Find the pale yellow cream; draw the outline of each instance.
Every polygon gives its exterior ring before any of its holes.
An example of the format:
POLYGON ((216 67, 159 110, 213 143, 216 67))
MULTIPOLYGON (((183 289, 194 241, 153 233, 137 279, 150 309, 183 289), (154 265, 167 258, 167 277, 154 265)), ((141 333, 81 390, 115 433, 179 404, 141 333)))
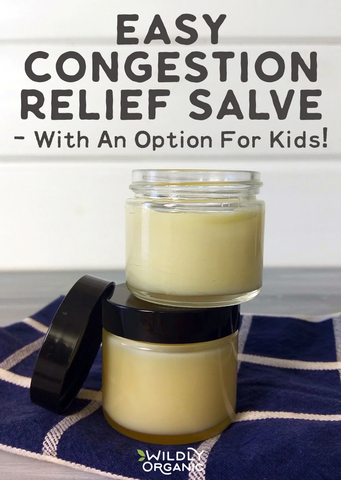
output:
POLYGON ((183 306, 190 306, 191 298, 200 302, 209 301, 210 296, 222 297, 222 304, 239 303, 244 295, 253 292, 257 293, 262 284, 264 209, 264 202, 256 202, 245 207, 223 212, 162 211, 138 202, 128 202, 126 210, 126 278, 129 289, 138 296, 147 299, 142 292, 150 294, 150 300, 159 303, 171 304, 183 302, 183 306), (171 301, 167 303, 167 295, 171 301), (172 303, 172 296, 176 301, 172 303))
POLYGON ((166 436, 186 435, 205 431, 222 424, 226 427, 233 417, 236 402, 237 364, 237 332, 222 339, 202 343, 182 345, 165 345, 137 342, 116 336, 103 330, 103 408, 108 420, 112 420, 117 426, 136 432, 140 432, 151 435, 166 436))

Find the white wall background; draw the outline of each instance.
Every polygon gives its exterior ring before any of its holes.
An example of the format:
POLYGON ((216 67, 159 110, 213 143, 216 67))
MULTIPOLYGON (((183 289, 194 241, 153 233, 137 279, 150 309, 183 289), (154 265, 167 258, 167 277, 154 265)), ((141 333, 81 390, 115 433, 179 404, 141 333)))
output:
MULTIPOLYGON (((192 0, 167 2, 127 0, 123 2, 107 0, 88 1, 80 0, 1 0, 0 37, 0 270, 124 268, 124 202, 129 193, 131 170, 135 168, 188 168, 249 169, 261 171, 264 184, 260 197, 267 202, 265 266, 341 266, 341 161, 341 124, 340 120, 341 104, 341 4, 339 0, 288 0, 284 2, 269 0, 213 0, 206 2, 192 0), (145 84, 136 84, 123 78, 113 85, 104 79, 95 86, 88 74, 77 83, 65 85, 54 73, 54 64, 59 55, 70 50, 80 52, 88 62, 93 51, 101 51, 108 59, 112 50, 123 56, 137 49, 147 51, 153 59, 158 51, 180 51, 182 56, 193 50, 204 51, 209 58, 212 51, 225 50, 236 52, 236 59, 230 66, 228 82, 219 83, 214 75, 215 62, 208 61, 210 76, 201 84, 178 83, 158 85, 155 77, 145 84), (103 113, 103 91, 112 88, 115 96, 121 88, 140 88, 143 92, 140 105, 142 113, 146 110, 145 94, 149 88, 169 88, 173 93, 166 110, 158 112, 157 120, 120 121, 116 109, 113 120, 83 121, 75 119, 69 122, 49 120, 50 89, 85 89, 89 92, 88 109, 103 113), (251 70, 249 83, 240 83, 238 65, 240 52, 248 52, 251 66, 259 54, 269 50, 279 52, 288 64, 291 52, 298 51, 308 60, 311 50, 318 53, 318 79, 313 84, 302 76, 294 85, 288 72, 277 83, 263 84, 251 70), (206 134, 218 139, 220 130, 235 130, 238 134, 262 136, 262 140, 256 149, 242 149, 233 142, 222 150, 217 139, 212 149, 203 150, 162 148, 155 152, 150 149, 138 149, 132 140, 139 129, 166 136, 171 131, 197 135, 206 134), (211 118, 204 122, 193 121, 184 113, 189 93, 197 87, 212 90, 212 105, 216 112, 228 89, 233 89, 245 114, 243 121, 230 117, 221 121, 211 118), (86 148, 72 149, 65 147, 38 148, 33 131, 81 132, 93 140, 105 129, 116 135, 126 135, 128 145, 126 149, 98 149, 95 140, 86 148), (159 42, 153 45, 116 46, 116 16, 121 13, 136 13, 140 16, 134 35, 143 39, 154 15, 161 14, 173 43, 166 46, 159 42), (306 133, 321 135, 323 127, 328 127, 327 147, 314 149, 270 148, 267 139, 270 131, 290 131, 293 136, 306 133), (20 118, 20 90, 32 88, 43 91, 46 98, 46 120, 40 120, 31 115, 27 121, 20 118), (173 41, 178 33, 174 25, 175 18, 182 13, 194 13, 198 19, 199 39, 193 46, 182 47, 173 41), (296 97, 300 89, 321 89, 323 93, 317 102, 323 119, 316 121, 300 121, 296 97), (44 84, 32 82, 25 74, 24 65, 27 55, 38 50, 49 52, 49 59, 36 64, 43 72, 48 70, 54 78, 44 84), (293 104, 286 120, 276 120, 268 92, 275 88, 283 100, 288 89, 296 89, 293 104), (208 31, 201 17, 204 12, 216 19, 221 12, 229 15, 220 30, 219 45, 210 45, 208 31), (272 113, 269 121, 248 120, 248 92, 251 88, 258 90, 258 109, 272 113), (14 135, 22 135, 26 140, 14 140, 14 135)), ((77 115, 78 107, 75 95, 70 101, 70 111, 77 115)), ((184 74, 183 65, 179 60, 178 74, 184 74)))

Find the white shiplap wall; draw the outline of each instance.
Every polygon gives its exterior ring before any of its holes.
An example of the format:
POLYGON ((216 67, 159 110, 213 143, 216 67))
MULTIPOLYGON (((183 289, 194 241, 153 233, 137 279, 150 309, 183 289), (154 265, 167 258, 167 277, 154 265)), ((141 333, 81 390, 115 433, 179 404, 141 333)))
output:
MULTIPOLYGON (((199 2, 194 0, 169 2, 128 0, 124 2, 67 0, 53 2, 46 0, 2 0, 0 23, 0 222, 0 270, 96 268, 124 268, 124 202, 129 193, 130 173, 133 168, 212 168, 253 169, 261 171, 264 183, 261 196, 267 204, 265 264, 269 266, 341 266, 340 244, 341 196, 340 127, 341 93, 339 86, 341 74, 341 3, 337 0, 301 0, 281 2, 270 0, 244 0, 199 2), (123 56, 128 49, 148 51, 152 60, 159 51, 180 51, 182 56, 195 49, 210 55, 213 49, 235 51, 236 59, 230 66, 228 82, 219 84, 213 74, 216 64, 208 60, 210 76, 203 84, 178 83, 160 86, 173 91, 166 110, 158 112, 157 121, 122 122, 117 117, 112 121, 66 121, 38 120, 31 115, 28 120, 20 120, 20 89, 35 88, 44 92, 48 106, 50 89, 59 88, 86 89, 89 93, 89 108, 103 110, 103 90, 111 88, 116 92, 123 88, 142 88, 141 111, 145 112, 145 91, 159 87, 154 77, 145 84, 136 84, 123 78, 114 85, 104 79, 95 86, 88 76, 76 83, 65 85, 54 75, 54 64, 59 55, 70 50, 80 52, 88 61, 93 51, 99 51, 108 58, 112 50, 123 56), (239 81, 238 62, 240 51, 248 52, 251 65, 259 54, 268 50, 279 52, 288 64, 292 51, 299 51, 306 60, 312 50, 318 53, 318 80, 313 84, 303 77, 294 85, 287 72, 279 82, 264 85, 250 70, 250 82, 243 84, 239 81), (212 118, 204 122, 192 121, 185 112, 188 95, 195 87, 212 90, 212 105, 217 108, 227 90, 232 88, 246 113, 244 120, 217 121, 212 118), (38 149, 33 132, 59 130, 65 133, 81 131, 93 141, 104 128, 117 135, 126 135, 128 145, 126 149, 98 149, 95 140, 85 149, 56 148, 38 149), (172 43, 169 47, 162 44, 116 47, 116 16, 121 13, 139 13, 135 35, 143 39, 154 14, 159 13, 167 26, 172 43), (147 130, 155 134, 184 131, 188 134, 208 134, 217 139, 212 148, 204 150, 162 148, 154 153, 151 149, 138 149, 132 140, 138 130, 147 130), (310 134, 321 135, 323 127, 328 127, 327 147, 299 149, 270 148, 267 140, 270 131, 290 130, 294 136, 305 130, 310 134), (173 20, 185 11, 196 15, 200 39, 192 46, 182 47, 173 42, 177 34, 173 20), (318 109, 324 117, 318 121, 299 121, 297 96, 300 89, 322 89, 318 109), (23 66, 28 54, 38 50, 49 52, 49 60, 35 64, 52 73, 52 80, 41 85, 30 81, 25 74, 23 66), (223 150, 218 141, 220 130, 233 130, 242 135, 260 135, 262 139, 257 149, 242 149, 232 142, 223 150), (269 90, 275 88, 284 99, 288 89, 296 89, 293 104, 286 121, 275 119, 269 98, 269 90), (202 17, 205 12, 216 18, 222 13, 229 15, 220 30, 219 44, 211 47, 202 17), (257 89, 260 110, 272 112, 269 121, 252 121, 247 118, 248 89, 257 89), (25 141, 14 140, 14 135, 25 135, 25 141)), ((78 107, 73 97, 69 108, 76 116, 78 107)), ((185 71, 179 60, 179 75, 185 71)))

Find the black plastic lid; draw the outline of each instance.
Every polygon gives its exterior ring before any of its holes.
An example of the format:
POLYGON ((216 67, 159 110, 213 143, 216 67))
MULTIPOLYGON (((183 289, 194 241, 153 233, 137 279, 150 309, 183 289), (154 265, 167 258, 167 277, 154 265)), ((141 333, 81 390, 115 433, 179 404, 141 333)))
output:
POLYGON ((109 332, 122 337, 134 340, 152 343, 173 344, 196 343, 214 340, 230 335, 238 329, 240 320, 239 305, 199 309, 162 306, 141 300, 132 295, 124 283, 116 286, 112 299, 103 301, 102 312, 102 326, 109 332))
POLYGON ((33 372, 30 390, 31 401, 49 410, 59 413, 63 412, 70 404, 81 388, 94 361, 101 343, 102 331, 102 298, 110 298, 114 290, 115 284, 86 274, 74 285, 64 299, 55 316, 39 353, 33 372))
POLYGON ((54 412, 61 413, 66 410, 81 388, 96 357, 102 338, 102 326, 109 332, 122 337, 144 342, 170 344, 195 343, 213 340, 227 336, 236 331, 239 326, 239 305, 223 307, 199 309, 168 307, 145 302, 134 297, 123 283, 115 288, 114 283, 86 274, 72 287, 60 306, 47 333, 36 362, 31 381, 30 394, 32 402, 54 412))

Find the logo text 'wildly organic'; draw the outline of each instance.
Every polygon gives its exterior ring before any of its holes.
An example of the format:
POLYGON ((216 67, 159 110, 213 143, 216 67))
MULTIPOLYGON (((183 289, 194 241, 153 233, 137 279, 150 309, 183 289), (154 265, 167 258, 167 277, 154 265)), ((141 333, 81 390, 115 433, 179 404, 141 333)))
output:
POLYGON ((145 472, 158 471, 165 475, 169 475, 175 471, 196 471, 201 472, 204 468, 201 457, 206 452, 204 451, 198 452, 197 450, 191 447, 187 447, 187 452, 179 451, 172 452, 159 450, 157 453, 151 453, 147 450, 145 451, 138 449, 137 450, 140 457, 137 461, 142 462, 142 467, 145 472), (193 461, 194 456, 196 456, 197 461, 193 461))

